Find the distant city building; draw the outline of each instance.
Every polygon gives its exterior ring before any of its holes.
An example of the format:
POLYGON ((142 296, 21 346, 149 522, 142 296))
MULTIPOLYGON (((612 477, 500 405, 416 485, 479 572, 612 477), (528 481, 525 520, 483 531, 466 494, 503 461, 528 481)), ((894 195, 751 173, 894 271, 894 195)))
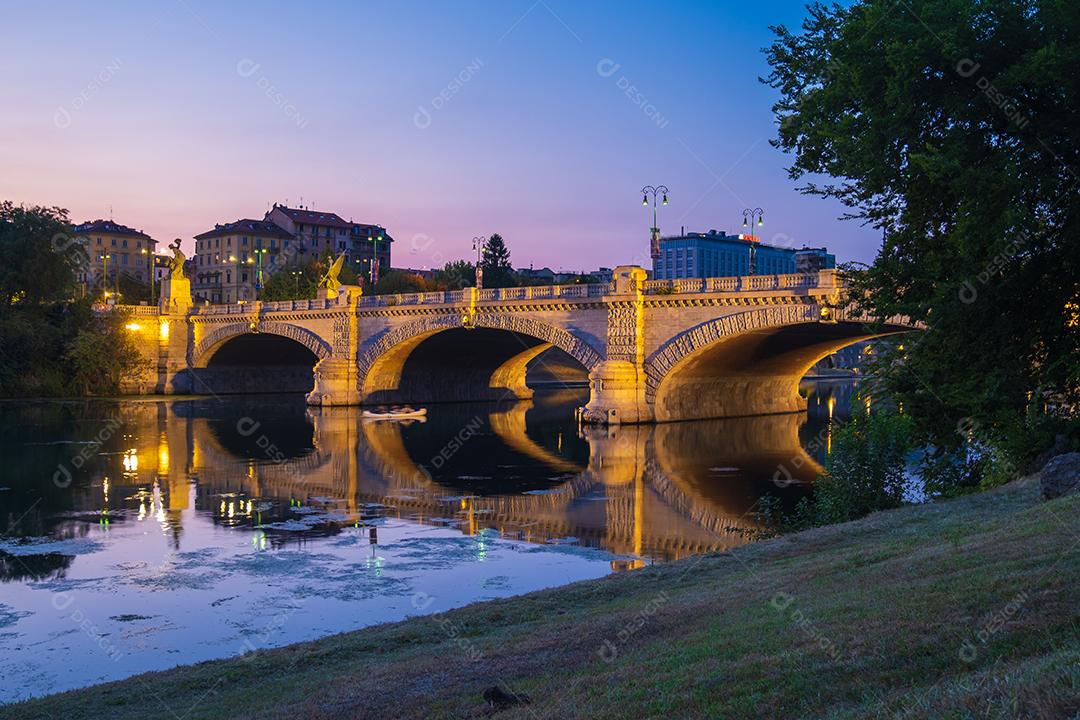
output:
POLYGON ((197 298, 216 303, 230 303, 256 299, 261 258, 262 281, 285 264, 296 238, 276 224, 265 220, 243 219, 234 222, 216 225, 213 229, 195 236, 194 273, 192 277, 192 292, 197 298), (266 253, 255 253, 264 249, 266 253))
POLYGON ((713 230, 706 233, 692 232, 660 239, 660 256, 654 260, 653 277, 661 280, 691 278, 738 276, 751 274, 751 260, 753 260, 753 273, 758 275, 789 274, 797 272, 799 254, 804 253, 802 266, 818 269, 835 266, 835 257, 821 248, 798 250, 761 243, 745 235, 731 235, 713 230))
POLYGON ((418 276, 426 280, 431 280, 434 276, 434 270, 424 268, 420 269, 410 268, 391 268, 391 271, 405 274, 418 276))
POLYGON ((390 268, 390 247, 393 240, 381 226, 344 221, 338 214, 275 204, 262 220, 248 218, 217 225, 212 229, 196 236, 192 291, 197 298, 216 303, 230 303, 254 300, 268 277, 297 259, 314 260, 328 253, 335 256, 345 253, 347 265, 359 276, 370 277, 372 258, 377 258, 379 272, 390 268))
POLYGON ((551 268, 545 266, 539 269, 529 268, 520 268, 514 271, 532 285, 542 285, 553 284, 556 274, 551 268))
POLYGON ((809 273, 818 271, 824 269, 832 269, 836 267, 835 255, 828 253, 826 248, 803 248, 795 252, 795 272, 800 273, 809 273))
POLYGON ((150 283, 156 241, 143 232, 115 222, 98 219, 75 226, 74 235, 86 250, 89 262, 86 268, 79 273, 78 281, 85 291, 92 287, 104 285, 109 288, 115 288, 119 277, 126 276, 143 283, 150 283))
POLYGON ((376 276, 391 269, 391 246, 393 239, 382 226, 346 221, 335 213, 318 211, 303 207, 295 208, 274 204, 264 219, 279 226, 300 242, 298 249, 314 253, 317 258, 328 251, 335 255, 346 253, 346 264, 359 275, 370 277, 373 259, 377 264, 376 276))

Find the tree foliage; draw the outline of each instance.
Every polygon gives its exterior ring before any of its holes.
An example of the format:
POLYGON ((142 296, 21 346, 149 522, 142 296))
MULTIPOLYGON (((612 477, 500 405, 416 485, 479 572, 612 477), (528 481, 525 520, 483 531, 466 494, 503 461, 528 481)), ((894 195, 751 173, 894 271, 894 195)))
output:
POLYGON ((876 511, 896 508, 903 504, 912 490, 923 490, 911 486, 907 473, 908 455, 911 449, 911 431, 909 418, 887 410, 870 413, 860 402, 850 420, 837 430, 827 468, 814 485, 813 494, 800 500, 792 513, 784 512, 778 498, 769 495, 762 502, 763 513, 768 524, 775 529, 786 532, 854 520, 876 511))
POLYGON ((496 233, 490 236, 486 242, 483 249, 481 263, 483 270, 483 286, 490 288, 510 287, 518 285, 518 279, 511 266, 509 250, 504 240, 500 234, 496 233))
POLYGON ((772 73, 764 80, 781 94, 774 108, 780 126, 776 146, 794 155, 790 177, 829 176, 827 184, 808 181, 803 192, 839 199, 854 217, 882 230, 884 241, 874 264, 853 278, 854 298, 879 318, 900 314, 927 324, 927 329, 885 362, 887 387, 916 419, 921 436, 948 450, 967 442, 959 427, 973 423, 986 442, 1005 443, 1035 413, 1045 413, 1031 441, 1045 443, 1051 432, 1069 429, 1080 395, 1080 126, 1077 122, 1080 4, 1031 0, 916 0, 898 5, 890 0, 859 0, 848 7, 813 5, 800 33, 773 27, 777 40, 767 51, 772 73))
POLYGON ((73 230, 66 210, 59 208, 17 206, 9 200, 0 203, 0 312, 16 303, 34 304, 71 298, 76 272, 87 265, 87 255, 82 245, 74 239, 73 230))
POLYGON ((124 327, 128 317, 118 311, 86 318, 69 344, 65 359, 70 368, 69 390, 75 394, 84 395, 108 395, 118 393, 125 375, 138 372, 143 360, 130 334, 124 327))

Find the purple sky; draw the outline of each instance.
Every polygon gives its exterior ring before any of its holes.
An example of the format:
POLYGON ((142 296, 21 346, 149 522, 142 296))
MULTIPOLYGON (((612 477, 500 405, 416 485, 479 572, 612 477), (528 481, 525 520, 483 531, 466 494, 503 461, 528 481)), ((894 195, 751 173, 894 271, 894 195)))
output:
POLYGON ((162 242, 180 236, 190 250, 193 235, 239 217, 261 218, 271 202, 301 203, 363 222, 384 224, 395 238, 394 266, 428 267, 471 255, 471 237, 500 232, 508 242, 514 264, 581 270, 645 260, 651 216, 641 205, 642 185, 665 183, 672 203, 660 213, 661 230, 739 230, 745 206, 765 208, 764 241, 784 245, 828 245, 841 260, 871 260, 880 241, 877 232, 837 218, 843 210, 834 202, 800 195, 784 170, 790 159, 771 147, 774 92, 756 79, 769 71, 761 49, 770 42, 769 24, 799 25, 805 12, 800 2, 632 4, 535 0, 461 4, 397 2, 220 3, 203 0, 73 3, 8 0, 0 30, 3 106, 0 127, 0 199, 67 207, 76 222, 105 216, 144 230, 162 242))

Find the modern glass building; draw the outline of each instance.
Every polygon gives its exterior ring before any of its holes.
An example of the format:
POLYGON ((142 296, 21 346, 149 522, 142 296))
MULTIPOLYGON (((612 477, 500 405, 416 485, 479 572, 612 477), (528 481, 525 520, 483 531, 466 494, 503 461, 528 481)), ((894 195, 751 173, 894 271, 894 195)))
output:
MULTIPOLYGON (((805 251, 769 245, 750 240, 748 235, 731 235, 713 230, 706 233, 691 232, 679 236, 660 238, 660 257, 654 260, 653 277, 660 280, 673 279, 755 275, 789 274, 797 272, 797 265, 806 266, 805 262, 797 263, 797 257, 805 251), (753 255, 754 268, 751 274, 751 255, 753 255)), ((826 253, 823 249, 813 249, 817 267, 835 267, 835 257, 826 253)))

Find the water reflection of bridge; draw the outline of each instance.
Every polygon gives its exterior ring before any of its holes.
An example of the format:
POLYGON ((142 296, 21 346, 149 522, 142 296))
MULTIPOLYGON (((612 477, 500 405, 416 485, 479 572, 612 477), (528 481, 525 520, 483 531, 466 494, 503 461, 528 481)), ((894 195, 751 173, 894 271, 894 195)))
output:
MULTIPOLYGON (((357 408, 296 409, 283 423, 264 399, 257 407, 229 407, 227 414, 207 401, 150 404, 138 422, 137 465, 151 471, 155 460, 169 509, 184 509, 192 502, 216 514, 234 513, 233 504, 218 501, 222 495, 239 498, 240 513, 252 511, 248 500, 287 499, 321 503, 353 522, 377 510, 377 514, 435 524, 452 524, 469 535, 491 527, 505 536, 540 542, 570 538, 620 554, 672 558, 741 545, 758 526, 752 508, 763 490, 781 491, 768 483, 779 466, 793 467, 795 479, 811 480, 821 468, 799 445, 800 416, 793 415, 589 429, 574 435, 582 462, 560 442, 554 446, 538 439, 527 418, 538 409, 528 400, 482 413, 483 434, 518 465, 536 468, 535 489, 509 495, 496 478, 479 490, 468 485, 471 435, 459 441, 458 474, 433 473, 436 455, 425 455, 414 429, 393 423, 363 421, 357 408)), ((429 446, 462 437, 463 424, 450 422, 439 428, 425 427, 429 446)))

